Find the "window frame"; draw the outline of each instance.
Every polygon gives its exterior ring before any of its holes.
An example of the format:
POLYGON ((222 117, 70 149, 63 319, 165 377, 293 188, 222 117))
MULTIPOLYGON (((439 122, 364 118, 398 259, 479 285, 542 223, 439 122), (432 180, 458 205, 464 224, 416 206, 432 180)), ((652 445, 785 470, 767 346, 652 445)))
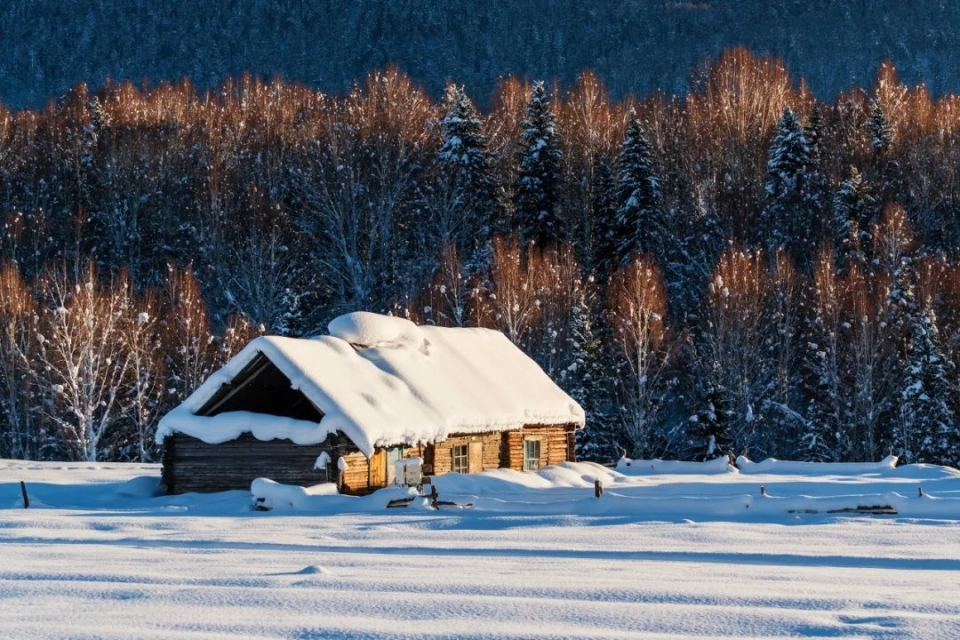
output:
POLYGON ((541 438, 524 438, 523 443, 523 471, 538 471, 542 466, 542 456, 543 454, 541 438), (530 455, 530 447, 535 447, 536 457, 530 455))
POLYGON ((464 474, 469 473, 469 444, 456 444, 451 447, 451 471, 464 474))

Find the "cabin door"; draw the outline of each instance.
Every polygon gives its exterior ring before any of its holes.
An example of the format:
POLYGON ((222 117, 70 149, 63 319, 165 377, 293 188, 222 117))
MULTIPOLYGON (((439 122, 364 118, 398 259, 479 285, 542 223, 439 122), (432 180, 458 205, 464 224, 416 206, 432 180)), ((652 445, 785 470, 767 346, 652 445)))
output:
POLYGON ((386 451, 386 485, 388 486, 394 484, 396 477, 396 462, 397 462, 403 459, 403 447, 392 447, 386 451))
POLYGON ((369 482, 370 487, 375 488, 386 486, 386 471, 387 467, 386 460, 386 451, 381 449, 376 451, 369 459, 369 471, 370 475, 369 482))
POLYGON ((469 449, 468 472, 471 473, 480 473, 483 469, 483 441, 475 442, 469 442, 469 449))

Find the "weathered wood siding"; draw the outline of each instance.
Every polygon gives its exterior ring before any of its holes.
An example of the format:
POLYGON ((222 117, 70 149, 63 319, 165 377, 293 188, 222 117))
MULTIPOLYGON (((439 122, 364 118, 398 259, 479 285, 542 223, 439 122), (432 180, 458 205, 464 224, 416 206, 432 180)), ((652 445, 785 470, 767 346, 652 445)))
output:
POLYGON ((527 426, 520 430, 503 433, 504 442, 503 449, 503 467, 520 471, 524 471, 524 440, 528 438, 535 438, 541 441, 541 451, 540 466, 554 465, 562 462, 575 460, 571 439, 568 434, 574 433, 575 429, 574 425, 555 425, 553 426, 527 426))
POLYGON ((347 463, 347 469, 343 472, 341 482, 340 489, 341 493, 352 494, 363 494, 373 490, 370 485, 370 467, 368 458, 358 450, 343 454, 343 457, 347 463))
POLYGON ((452 435, 442 442, 424 447, 430 452, 425 457, 425 463, 432 466, 431 474, 440 474, 452 471, 453 456, 452 451, 455 446, 468 445, 479 442, 483 445, 481 470, 495 469, 501 467, 502 447, 502 440, 503 434, 499 432, 486 433, 469 435, 452 435))
POLYGON ((190 492, 214 492, 228 490, 248 490, 254 478, 265 477, 281 483, 307 486, 337 479, 336 459, 342 455, 348 458, 347 489, 351 492, 362 492, 367 488, 368 480, 366 458, 344 437, 331 437, 324 443, 313 445, 298 445, 288 440, 261 441, 246 433, 236 440, 213 445, 183 434, 174 434, 165 438, 163 458, 162 479, 168 493, 175 494, 190 492), (314 468, 317 457, 324 451, 329 453, 333 461, 329 475, 314 468))
MULTIPOLYGON (((307 486, 326 481, 337 482, 339 473, 336 464, 338 458, 343 457, 348 464, 340 479, 341 493, 363 494, 385 485, 385 467, 381 464, 372 466, 366 456, 342 435, 333 436, 323 443, 314 445, 297 445, 288 440, 261 441, 248 434, 224 443, 213 445, 183 434, 174 434, 166 438, 163 456, 162 480, 168 493, 213 492, 228 490, 248 490, 254 478, 265 477, 281 483, 307 486), (317 457, 324 451, 330 454, 332 461, 328 474, 313 468, 317 457)), ((478 467, 476 455, 469 458, 471 472, 500 468, 523 470, 524 439, 530 437, 541 440, 541 467, 574 459, 573 436, 573 425, 526 427, 518 431, 475 434, 455 434, 442 442, 429 445, 404 448, 403 457, 423 456, 426 476, 452 472, 453 447, 464 444, 476 450, 477 443, 483 444, 478 467)), ((386 457, 382 450, 375 455, 386 457)))

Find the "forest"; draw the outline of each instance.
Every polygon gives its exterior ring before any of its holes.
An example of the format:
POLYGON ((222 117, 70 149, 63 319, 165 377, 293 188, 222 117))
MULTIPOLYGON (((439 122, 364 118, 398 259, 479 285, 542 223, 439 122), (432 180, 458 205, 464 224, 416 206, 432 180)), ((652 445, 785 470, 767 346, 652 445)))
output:
POLYGON ((502 331, 585 407, 588 425, 579 439, 579 458, 607 462, 620 456, 704 459, 726 454, 818 461, 867 461, 895 453, 904 461, 957 465, 960 460, 960 372, 960 98, 905 85, 890 62, 881 64, 873 84, 821 100, 779 60, 737 47, 699 68, 682 98, 659 93, 615 100, 591 71, 567 86, 509 77, 499 83, 488 108, 480 110, 464 87, 451 82, 438 100, 394 66, 370 73, 343 93, 331 94, 296 83, 242 75, 202 91, 187 81, 150 87, 110 81, 94 91, 81 83, 41 110, 0 108, 0 456, 33 459, 156 460, 153 435, 158 419, 256 334, 316 336, 334 316, 353 310, 388 312, 433 325, 490 327, 502 331))

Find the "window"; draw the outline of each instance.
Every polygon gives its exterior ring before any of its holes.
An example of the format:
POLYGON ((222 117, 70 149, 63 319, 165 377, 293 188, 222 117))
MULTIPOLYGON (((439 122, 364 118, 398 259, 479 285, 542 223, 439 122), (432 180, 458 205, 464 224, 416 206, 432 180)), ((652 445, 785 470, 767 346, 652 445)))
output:
POLYGON ((524 465, 523 467, 525 471, 535 471, 540 468, 541 446, 540 440, 526 439, 524 442, 524 465))
POLYGON ((452 449, 452 472, 468 473, 469 469, 469 449, 468 445, 464 444, 462 445, 455 445, 452 449))

